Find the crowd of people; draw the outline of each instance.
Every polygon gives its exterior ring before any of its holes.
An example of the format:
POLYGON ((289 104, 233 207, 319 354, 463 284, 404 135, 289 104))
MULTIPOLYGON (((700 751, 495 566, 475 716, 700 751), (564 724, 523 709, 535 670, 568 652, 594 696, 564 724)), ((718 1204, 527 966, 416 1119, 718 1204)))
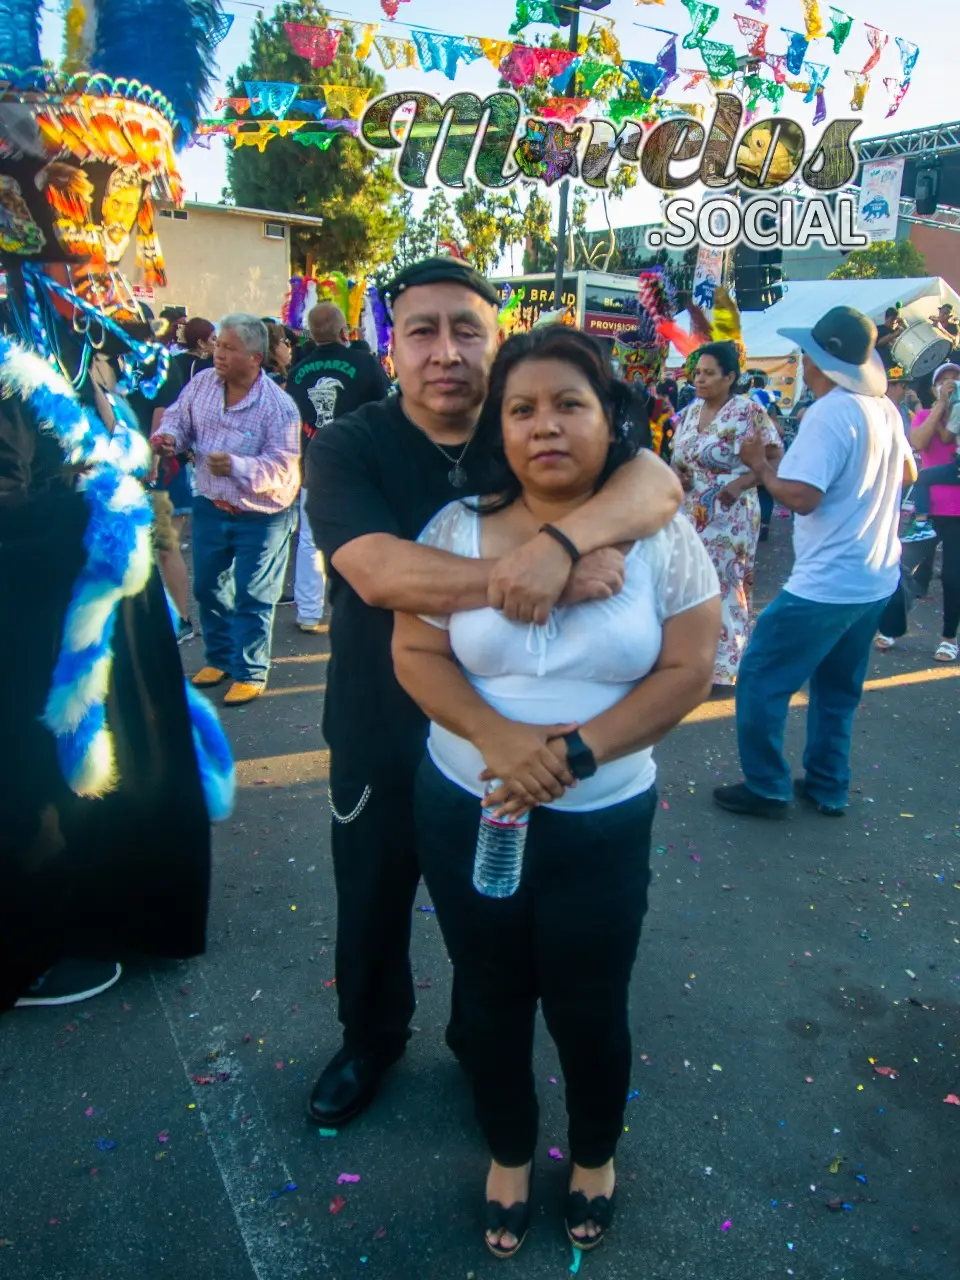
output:
MULTIPOLYGON (((314 1083, 307 1110, 319 1125, 335 1129, 361 1114, 406 1046, 415 1002, 409 955, 413 898, 423 874, 454 968, 447 1043, 467 1072, 489 1153, 484 1242, 501 1259, 517 1253, 527 1232, 538 1109, 530 1058, 538 1002, 558 1048, 566 1086, 572 1168, 563 1220, 575 1248, 594 1248, 612 1226, 616 1153, 630 1074, 629 985, 646 907, 656 794, 654 746, 716 689, 733 689, 743 781, 716 788, 715 803, 733 813, 782 819, 796 797, 826 816, 842 816, 849 800, 851 732, 873 642, 893 644, 886 617, 922 564, 901 572, 898 533, 903 487, 917 478, 910 443, 933 467, 953 454, 952 407, 960 366, 946 364, 934 378, 935 406, 908 424, 882 361, 875 325, 850 307, 835 307, 811 329, 783 331, 803 353, 804 384, 813 397, 790 449, 771 395, 744 380, 734 343, 712 343, 700 349, 683 403, 676 383, 641 389, 617 379, 606 350, 592 337, 559 323, 499 341, 497 290, 465 261, 435 257, 406 268, 383 292, 392 324, 392 382, 372 353, 351 342, 345 315, 329 301, 310 311, 307 344, 278 324, 242 313, 183 325, 166 392, 130 407, 153 452, 154 549, 183 641, 194 633, 181 541, 189 530, 196 607, 205 660, 191 683, 206 691, 225 683, 224 707, 248 705, 268 684, 274 622, 295 537, 296 624, 313 634, 329 616, 330 659, 322 727, 330 753, 331 844, 337 899, 336 987, 343 1041, 314 1083), (502 899, 482 895, 471 880, 481 814, 527 833, 519 889, 502 899), (795 565, 783 590, 754 623, 751 596, 756 549, 774 501, 794 516, 795 565), (782 744, 790 697, 809 681, 810 706, 802 774, 794 781, 782 744), (651 448, 651 416, 665 396, 678 408, 660 458, 651 448)), ((938 471, 931 530, 907 545, 944 544, 944 661, 957 659, 960 487, 938 471)), ((928 514, 918 494, 916 531, 928 514)))

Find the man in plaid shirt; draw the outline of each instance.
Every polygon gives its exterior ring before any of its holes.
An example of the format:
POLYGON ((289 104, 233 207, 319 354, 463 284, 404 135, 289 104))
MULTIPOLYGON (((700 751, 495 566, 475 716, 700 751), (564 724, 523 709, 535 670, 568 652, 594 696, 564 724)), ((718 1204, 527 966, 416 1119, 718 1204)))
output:
POLYGON ((151 441, 158 453, 168 455, 189 451, 194 454, 196 493, 193 517, 194 593, 198 602, 207 664, 192 680, 199 687, 211 687, 232 678, 223 705, 238 706, 254 700, 266 686, 275 606, 281 593, 300 484, 300 415, 292 399, 262 372, 268 344, 267 327, 253 315, 235 314, 221 320, 212 369, 197 373, 167 412, 151 441))

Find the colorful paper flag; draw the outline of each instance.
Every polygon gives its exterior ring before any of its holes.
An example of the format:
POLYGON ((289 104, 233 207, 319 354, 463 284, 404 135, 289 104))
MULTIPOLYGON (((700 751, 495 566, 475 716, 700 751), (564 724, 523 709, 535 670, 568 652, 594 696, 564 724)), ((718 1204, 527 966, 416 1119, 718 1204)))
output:
POLYGON ((612 74, 617 74, 617 68, 607 63, 590 61, 580 63, 577 69, 577 75, 581 91, 588 95, 592 95, 598 84, 605 76, 612 74))
POLYGON ((318 100, 310 100, 299 98, 296 101, 296 109, 307 114, 312 115, 317 121, 326 114, 326 104, 318 100))
POLYGON ((515 19, 509 30, 511 34, 516 34, 532 23, 539 23, 548 24, 559 28, 561 24, 557 10, 550 0, 516 0, 516 8, 515 19))
POLYGON ((322 151, 328 150, 333 143, 336 135, 334 133, 309 130, 299 131, 293 135, 293 140, 304 147, 313 146, 322 151))
POLYGON ((896 114, 911 84, 911 79, 901 79, 894 77, 888 77, 882 80, 888 95, 889 103, 886 119, 896 114))
POLYGON ((555 97, 547 100, 542 110, 543 119, 557 119, 569 126, 573 125, 578 116, 582 115, 590 103, 590 98, 560 97, 555 97))
POLYGON ((571 65, 579 58, 573 51, 514 45, 509 53, 500 65, 500 74, 509 84, 518 89, 532 83, 537 78, 551 79, 570 69, 571 65))
POLYGON ((292 22, 284 22, 284 28, 294 52, 308 61, 314 69, 328 67, 335 59, 343 34, 342 30, 292 22))
POLYGON ((514 48, 514 44, 510 42, 481 37, 475 38, 483 55, 493 66, 498 67, 514 48))
POLYGON ((804 102, 812 102, 822 90, 830 69, 828 65, 813 63, 808 61, 803 64, 803 70, 808 77, 808 87, 804 98, 804 102))
POLYGON ((646 99, 652 99, 661 88, 666 77, 663 69, 656 64, 631 60, 624 60, 621 65, 621 70, 628 81, 636 82, 642 97, 646 99))
POLYGON ((850 15, 835 7, 830 7, 831 23, 830 28, 826 37, 832 41, 834 54, 838 54, 848 38, 852 29, 854 20, 850 15))
POLYGON ((825 33, 819 0, 801 0, 805 23, 805 36, 808 41, 822 37, 825 33))
POLYGON ((859 112, 863 110, 866 97, 870 83, 870 75, 853 70, 848 70, 844 73, 852 79, 852 94, 850 104, 850 109, 859 112))
POLYGON ((479 51, 463 37, 435 33, 417 29, 411 29, 411 37, 416 49, 421 66, 424 71, 440 71, 450 79, 455 79, 457 66, 461 59, 469 63, 481 55, 479 51))
POLYGON ((864 23, 865 30, 868 42, 871 48, 871 53, 866 63, 862 69, 861 74, 867 75, 878 65, 883 51, 889 41, 889 35, 881 29, 868 23, 864 23))
POLYGON ((768 54, 766 58, 766 62, 773 74, 775 82, 780 85, 785 84, 787 72, 786 61, 785 55, 778 55, 768 54))
POLYGON ((793 75, 798 75, 801 71, 809 43, 801 33, 785 28, 780 29, 788 36, 788 47, 785 55, 786 63, 786 70, 793 75))
POLYGON ((691 29, 683 38, 682 47, 686 49, 698 48, 701 44, 709 31, 718 19, 720 11, 716 6, 706 3, 701 0, 680 0, 689 13, 691 24, 691 29))
POLYGON ((407 0, 380 0, 382 9, 386 16, 391 20, 395 19, 399 8, 399 4, 403 2, 407 2, 407 0))
POLYGON ((749 7, 762 14, 766 14, 766 0, 746 0, 746 3, 749 7))
POLYGON ((827 118, 827 111, 824 92, 821 88, 816 95, 815 110, 813 118, 813 123, 815 126, 820 124, 827 118))
POLYGON ((418 67, 416 46, 408 41, 383 35, 375 35, 373 43, 381 59, 385 70, 413 68, 418 67))
POLYGON ((900 52, 901 66, 901 78, 909 82, 919 57, 919 48, 916 44, 901 37, 896 37, 896 43, 900 52))
POLYGON ((244 87, 250 100, 250 110, 256 116, 261 116, 268 112, 272 115, 282 119, 297 96, 299 89, 298 84, 283 82, 244 82, 244 87))
POLYGON ((748 56, 763 60, 767 54, 765 45, 767 33, 769 29, 768 25, 756 19, 741 15, 734 15, 734 20, 746 42, 748 56))
POLYGON ((354 86, 334 85, 323 85, 322 89, 324 94, 328 111, 333 115, 339 112, 352 119, 358 119, 362 114, 372 91, 371 89, 359 89, 354 86))
POLYGON ((715 82, 722 81, 728 79, 737 73, 738 67, 736 53, 732 45, 703 40, 698 48, 707 68, 710 79, 715 82))

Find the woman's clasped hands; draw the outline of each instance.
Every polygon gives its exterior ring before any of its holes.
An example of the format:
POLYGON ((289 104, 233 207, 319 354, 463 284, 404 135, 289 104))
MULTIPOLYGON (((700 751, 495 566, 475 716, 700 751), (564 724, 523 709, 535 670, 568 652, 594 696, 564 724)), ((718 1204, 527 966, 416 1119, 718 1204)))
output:
POLYGON ((576 782, 567 764, 567 745, 563 737, 580 727, 575 722, 543 726, 525 724, 504 719, 482 740, 475 743, 487 766, 479 777, 482 782, 498 781, 500 785, 483 800, 484 807, 497 817, 521 817, 535 807, 558 799, 576 782))

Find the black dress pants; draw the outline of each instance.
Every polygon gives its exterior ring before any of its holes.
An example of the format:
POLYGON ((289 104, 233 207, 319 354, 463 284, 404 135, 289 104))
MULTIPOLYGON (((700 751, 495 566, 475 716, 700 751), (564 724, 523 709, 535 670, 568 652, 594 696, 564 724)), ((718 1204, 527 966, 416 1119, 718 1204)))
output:
POLYGON ((583 1167, 599 1167, 612 1158, 621 1132, 631 1066, 628 989, 647 903, 651 828, 656 805, 656 788, 608 809, 580 814, 541 808, 531 814, 520 886, 514 897, 498 900, 484 897, 473 888, 472 877, 481 802, 446 779, 426 756, 417 774, 415 806, 420 863, 453 964, 478 1116, 493 1157, 504 1166, 520 1166, 532 1158, 537 1138, 538 1109, 532 1066, 534 1026, 538 999, 559 1054, 565 1079, 571 1159, 583 1167))

